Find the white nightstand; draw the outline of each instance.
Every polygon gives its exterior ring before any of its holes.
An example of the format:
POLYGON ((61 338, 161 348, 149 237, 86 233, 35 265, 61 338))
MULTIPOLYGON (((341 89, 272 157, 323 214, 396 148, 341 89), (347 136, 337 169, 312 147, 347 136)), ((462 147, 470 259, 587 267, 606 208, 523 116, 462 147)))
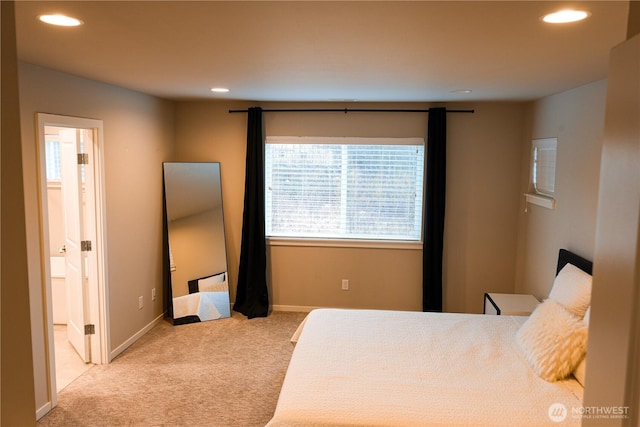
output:
POLYGON ((484 314, 495 315, 514 315, 527 316, 531 314, 540 302, 533 295, 521 294, 487 293, 484 294, 484 314))

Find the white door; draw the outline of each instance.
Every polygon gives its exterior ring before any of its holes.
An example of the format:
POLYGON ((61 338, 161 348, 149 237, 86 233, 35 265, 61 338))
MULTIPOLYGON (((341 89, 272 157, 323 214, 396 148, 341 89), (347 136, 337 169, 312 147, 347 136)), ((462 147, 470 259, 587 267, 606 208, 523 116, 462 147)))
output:
POLYGON ((60 131, 62 182, 62 199, 64 207, 65 251, 67 308, 68 312, 67 327, 67 333, 68 339, 84 362, 91 362, 89 336, 85 331, 85 326, 88 322, 88 293, 83 250, 82 245, 84 225, 83 216, 83 195, 81 166, 78 161, 78 153, 80 153, 80 146, 79 129, 64 129, 60 131))

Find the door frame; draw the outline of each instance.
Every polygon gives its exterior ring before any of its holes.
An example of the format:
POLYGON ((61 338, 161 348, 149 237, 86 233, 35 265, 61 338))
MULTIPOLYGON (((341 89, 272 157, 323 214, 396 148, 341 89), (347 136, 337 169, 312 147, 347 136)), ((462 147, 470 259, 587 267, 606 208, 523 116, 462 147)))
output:
POLYGON ((52 304, 52 293, 48 212, 45 143, 44 126, 54 126, 94 130, 93 154, 89 161, 93 167, 93 184, 85 189, 92 192, 95 205, 95 228, 93 232, 95 240, 92 244, 92 256, 89 262, 90 267, 88 274, 89 284, 88 288, 89 322, 95 325, 95 339, 91 339, 91 362, 98 364, 108 364, 110 343, 108 330, 109 320, 107 284, 106 217, 104 182, 104 154, 103 121, 101 120, 43 113, 36 113, 38 168, 38 179, 41 192, 40 199, 40 217, 41 225, 40 234, 44 293, 46 297, 44 309, 45 310, 48 362, 48 383, 51 408, 57 406, 54 336, 52 304))

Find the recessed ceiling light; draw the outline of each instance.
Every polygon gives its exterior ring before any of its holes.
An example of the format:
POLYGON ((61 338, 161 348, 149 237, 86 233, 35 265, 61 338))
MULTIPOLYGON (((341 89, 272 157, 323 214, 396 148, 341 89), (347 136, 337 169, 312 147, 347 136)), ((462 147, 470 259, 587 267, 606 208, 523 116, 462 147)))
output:
POLYGON ((213 87, 215 88, 211 88, 212 93, 213 92, 220 93, 225 93, 229 92, 229 89, 225 88, 217 87, 213 87))
POLYGON ((75 18, 59 14, 52 14, 50 15, 40 15, 38 18, 39 20, 48 24, 59 26, 78 26, 83 24, 83 21, 75 18))
POLYGON ((560 23, 567 23, 579 21, 587 18, 592 14, 588 11, 576 10, 562 10, 557 12, 551 13, 546 15, 541 18, 544 22, 557 24, 560 23))

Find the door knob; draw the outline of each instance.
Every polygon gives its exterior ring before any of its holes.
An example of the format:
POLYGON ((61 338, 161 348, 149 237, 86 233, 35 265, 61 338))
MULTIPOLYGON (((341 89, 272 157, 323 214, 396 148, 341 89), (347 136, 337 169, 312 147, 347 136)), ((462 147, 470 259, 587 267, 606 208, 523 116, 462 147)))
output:
POLYGON ((66 252, 66 245, 63 245, 63 246, 58 249, 60 250, 58 250, 60 254, 65 254, 66 252))

